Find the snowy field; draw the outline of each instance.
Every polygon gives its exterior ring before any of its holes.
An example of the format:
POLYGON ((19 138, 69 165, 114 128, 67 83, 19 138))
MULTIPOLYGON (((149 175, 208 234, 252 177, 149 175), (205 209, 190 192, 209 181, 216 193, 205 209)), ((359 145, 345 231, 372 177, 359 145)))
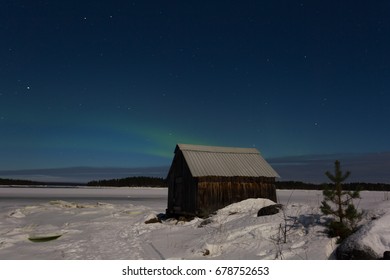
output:
MULTIPOLYGON (((257 217, 258 209, 273 203, 264 199, 251 199, 231 205, 221 210, 215 215, 207 219, 196 218, 191 221, 164 220, 160 223, 144 223, 157 215, 165 212, 167 200, 167 189, 140 188, 0 188, 0 259, 98 259, 102 260, 113 259, 274 259, 322 260, 333 258, 332 254, 335 248, 335 240, 328 238, 324 232, 325 218, 318 209, 323 196, 320 191, 288 190, 281 190, 277 192, 279 202, 285 205, 284 211, 276 215, 257 217), (56 235, 58 239, 42 242, 34 242, 29 239, 56 235)), ((364 222, 375 220, 370 227, 372 231, 365 239, 380 254, 390 249, 390 198, 388 192, 361 192, 362 199, 357 201, 358 209, 365 209, 364 222)))

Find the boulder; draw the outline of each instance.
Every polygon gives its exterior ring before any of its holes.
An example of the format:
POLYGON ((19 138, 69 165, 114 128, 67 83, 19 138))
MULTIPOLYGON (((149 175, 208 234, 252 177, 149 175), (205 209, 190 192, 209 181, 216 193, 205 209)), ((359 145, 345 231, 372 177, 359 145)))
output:
POLYGON ((161 223, 161 221, 156 217, 152 217, 154 218, 147 219, 145 222, 145 224, 157 223, 161 223))
POLYGON ((263 207, 258 211, 257 215, 258 217, 261 216, 273 215, 279 213, 280 209, 282 209, 283 206, 280 204, 275 204, 271 205, 268 206, 264 207, 263 207))
POLYGON ((359 259, 363 260, 376 259, 384 259, 389 258, 390 243, 388 238, 390 231, 388 226, 390 223, 390 211, 384 209, 388 209, 388 201, 384 201, 383 213, 377 215, 376 219, 368 221, 363 225, 354 233, 341 242, 336 251, 336 256, 338 259, 349 260, 359 259))
POLYGON ((146 224, 157 223, 161 223, 161 220, 158 215, 157 215, 153 213, 152 213, 148 215, 144 223, 146 224))
POLYGON ((390 251, 385 251, 383 254, 383 259, 386 260, 390 260, 390 251))
POLYGON ((341 242, 341 244, 337 247, 336 252, 336 258, 340 260, 377 260, 382 258, 384 250, 382 249, 384 244, 381 244, 381 239, 382 240, 375 230, 375 226, 379 220, 375 220, 364 225, 358 230, 354 233, 341 242))
POLYGON ((204 220, 198 225, 198 228, 201 228, 213 222, 213 220, 209 218, 204 220))
POLYGON ((378 254, 374 252, 374 250, 367 246, 360 244, 355 240, 346 238, 347 239, 342 242, 340 246, 336 249, 336 258, 340 260, 376 260, 380 258, 378 254))

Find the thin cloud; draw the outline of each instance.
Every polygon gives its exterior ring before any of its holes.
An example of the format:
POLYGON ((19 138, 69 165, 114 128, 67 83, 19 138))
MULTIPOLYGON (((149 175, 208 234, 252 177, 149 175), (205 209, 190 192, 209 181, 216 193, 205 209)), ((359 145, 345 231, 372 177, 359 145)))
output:
MULTIPOLYGON (((278 173, 281 177, 280 180, 285 181, 301 181, 311 183, 324 183, 329 181, 324 173, 327 171, 333 171, 335 160, 340 160, 342 169, 352 171, 348 182, 390 183, 390 152, 384 153, 354 154, 309 155, 289 157, 271 158, 267 160, 278 173)), ((159 167, 127 168, 108 168, 80 167, 49 169, 40 169, 22 170, 0 171, 0 177, 4 178, 33 180, 44 182, 60 182, 85 183, 92 180, 113 179, 137 176, 145 176, 165 178, 170 166, 161 166, 159 167)))
POLYGON ((281 176, 281 180, 285 181, 289 180, 316 183, 321 183, 328 182, 327 178, 324 173, 327 171, 332 171, 334 167, 334 160, 340 160, 342 169, 351 171, 349 182, 385 183, 390 183, 390 152, 385 152, 383 153, 357 154, 343 154, 321 155, 315 155, 275 158, 268 159, 268 161, 281 176))

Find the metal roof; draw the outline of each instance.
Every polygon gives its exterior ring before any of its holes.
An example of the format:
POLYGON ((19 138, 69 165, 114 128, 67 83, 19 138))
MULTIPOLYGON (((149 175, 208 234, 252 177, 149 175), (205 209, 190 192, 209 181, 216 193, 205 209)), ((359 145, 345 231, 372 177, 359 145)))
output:
POLYGON ((266 162, 257 149, 253 148, 218 147, 183 144, 178 144, 175 151, 181 150, 192 174, 193 177, 216 176, 230 177, 234 176, 255 177, 279 177, 279 176, 270 165, 266 162))

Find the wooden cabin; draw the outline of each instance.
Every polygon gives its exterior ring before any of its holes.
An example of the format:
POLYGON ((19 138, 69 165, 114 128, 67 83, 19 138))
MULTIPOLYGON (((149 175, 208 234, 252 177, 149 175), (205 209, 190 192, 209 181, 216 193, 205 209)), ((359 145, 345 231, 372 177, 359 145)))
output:
POLYGON ((178 144, 175 150, 175 154, 167 177, 168 187, 168 202, 167 215, 187 215, 206 216, 211 213, 232 203, 238 202, 250 198, 267 198, 276 202, 275 178, 279 176, 267 162, 262 157, 257 149, 253 148, 240 148, 205 146, 182 144, 178 144))

